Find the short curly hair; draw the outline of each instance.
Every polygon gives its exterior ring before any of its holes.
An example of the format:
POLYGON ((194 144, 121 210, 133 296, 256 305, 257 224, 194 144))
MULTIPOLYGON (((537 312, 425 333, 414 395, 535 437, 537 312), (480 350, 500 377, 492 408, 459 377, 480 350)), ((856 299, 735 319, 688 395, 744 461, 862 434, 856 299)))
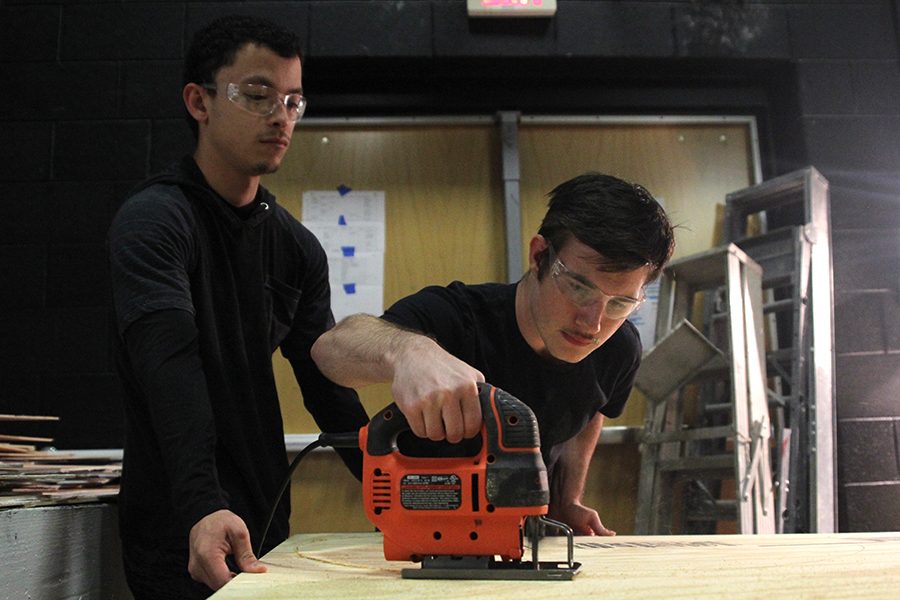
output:
MULTIPOLYGON (((203 84, 213 82, 216 74, 222 67, 233 64, 237 52, 247 44, 254 44, 267 47, 280 56, 287 59, 296 56, 302 60, 301 40, 294 33, 276 24, 262 18, 240 15, 228 15, 215 19, 194 35, 185 60, 183 75, 183 86, 189 83, 203 84)), ((188 112, 186 118, 195 138, 198 136, 198 124, 188 112)))

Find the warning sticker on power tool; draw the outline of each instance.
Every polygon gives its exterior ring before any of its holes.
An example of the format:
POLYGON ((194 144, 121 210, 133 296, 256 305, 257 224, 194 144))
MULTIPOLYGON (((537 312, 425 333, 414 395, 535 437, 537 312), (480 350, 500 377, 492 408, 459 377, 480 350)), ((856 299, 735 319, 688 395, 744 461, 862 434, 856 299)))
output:
POLYGON ((403 507, 410 510, 451 510, 458 509, 461 505, 462 488, 460 477, 454 474, 409 474, 402 478, 400 484, 400 499, 403 507))

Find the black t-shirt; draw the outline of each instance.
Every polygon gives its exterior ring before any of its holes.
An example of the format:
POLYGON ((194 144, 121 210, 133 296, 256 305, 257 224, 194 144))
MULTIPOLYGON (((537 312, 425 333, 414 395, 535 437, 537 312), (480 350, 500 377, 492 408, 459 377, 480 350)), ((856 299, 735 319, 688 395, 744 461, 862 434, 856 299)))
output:
POLYGON ((432 286, 399 301, 385 312, 383 319, 432 336, 445 350, 481 371, 487 382, 512 394, 530 407, 538 420, 543 455, 549 467, 555 460, 554 447, 578 434, 598 411, 609 417, 617 417, 622 413, 640 363, 642 348, 637 329, 628 320, 602 345, 580 362, 573 364, 541 357, 528 344, 521 334, 515 316, 516 284, 491 284, 469 285, 454 281, 447 287, 432 286))

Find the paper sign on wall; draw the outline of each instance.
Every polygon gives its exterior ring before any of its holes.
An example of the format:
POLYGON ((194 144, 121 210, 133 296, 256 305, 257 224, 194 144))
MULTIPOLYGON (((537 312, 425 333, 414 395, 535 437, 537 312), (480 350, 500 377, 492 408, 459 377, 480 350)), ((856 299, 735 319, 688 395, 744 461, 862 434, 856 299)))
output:
POLYGON ((303 193, 303 224, 318 237, 328 257, 329 273, 333 311, 336 320, 360 312, 376 315, 383 313, 383 291, 385 236, 385 195, 383 191, 357 191, 342 186, 336 191, 309 191, 303 193))

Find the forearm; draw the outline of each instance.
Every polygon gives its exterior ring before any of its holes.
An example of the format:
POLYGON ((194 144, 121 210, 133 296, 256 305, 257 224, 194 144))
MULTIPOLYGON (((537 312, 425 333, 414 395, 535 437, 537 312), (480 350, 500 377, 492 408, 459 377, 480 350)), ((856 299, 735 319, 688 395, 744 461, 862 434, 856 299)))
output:
POLYGON ((588 471, 602 427, 604 418, 602 414, 597 413, 584 429, 575 437, 564 444, 561 455, 554 468, 551 483, 551 494, 549 512, 550 516, 569 525, 577 535, 592 535, 615 536, 616 532, 606 527, 595 510, 582 504, 585 484, 588 471))
POLYGON ((483 375, 476 369, 448 353, 430 337, 403 329, 372 316, 357 315, 347 318, 319 338, 313 346, 311 354, 321 371, 334 382, 349 387, 360 387, 371 383, 390 382, 394 400, 407 419, 413 434, 435 440, 446 439, 453 443, 475 435, 481 426, 481 411, 478 401, 477 382, 484 381, 483 375))
POLYGON ((171 490, 172 501, 188 528, 206 514, 228 506, 219 486, 216 469, 215 453, 216 433, 201 363, 197 349, 196 331, 190 314, 179 310, 169 310, 150 314, 138 320, 126 331, 125 339, 132 368, 146 402, 153 434, 158 444, 171 490))
POLYGON ((588 471, 602 428, 604 418, 601 413, 597 413, 594 417, 578 435, 563 444, 563 449, 553 470, 553 477, 551 483, 551 505, 561 505, 581 502, 583 494, 588 471))
POLYGON ((321 335, 312 347, 311 354, 318 367, 329 379, 343 386, 356 388, 371 384, 393 381, 396 367, 408 356, 420 352, 432 352, 439 349, 438 345, 426 336, 405 330, 371 315, 357 314, 345 318, 333 328, 321 335))

